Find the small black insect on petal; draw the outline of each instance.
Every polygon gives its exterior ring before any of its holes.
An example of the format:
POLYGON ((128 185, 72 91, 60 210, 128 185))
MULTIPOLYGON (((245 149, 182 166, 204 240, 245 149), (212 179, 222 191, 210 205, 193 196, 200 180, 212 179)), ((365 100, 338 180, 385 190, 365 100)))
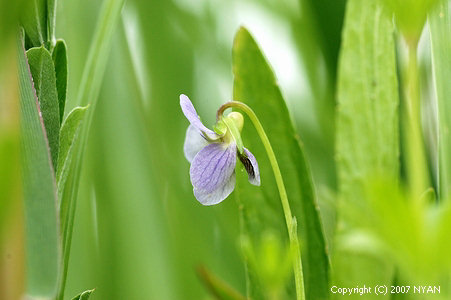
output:
POLYGON ((247 156, 243 154, 238 153, 238 156, 240 160, 244 166, 249 176, 249 179, 253 179, 255 178, 255 174, 253 166, 251 162, 247 156))

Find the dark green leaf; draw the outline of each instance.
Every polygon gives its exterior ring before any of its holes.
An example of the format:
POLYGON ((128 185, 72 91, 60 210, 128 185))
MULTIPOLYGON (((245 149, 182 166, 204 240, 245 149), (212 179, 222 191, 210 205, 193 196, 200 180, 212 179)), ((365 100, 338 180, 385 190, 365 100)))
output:
POLYGON ((74 300, 88 300, 93 292, 94 292, 95 289, 91 289, 93 290, 89 290, 85 291, 78 295, 71 299, 74 300))
POLYGON ((451 86, 449 82, 451 75, 451 18, 450 9, 448 1, 442 1, 438 8, 431 13, 430 18, 430 27, 432 47, 432 52, 433 70, 435 82, 436 93, 438 102, 439 120, 439 151, 440 163, 439 167, 440 177, 440 197, 445 200, 451 196, 451 101, 451 86))
POLYGON ((60 123, 63 121, 65 107, 67 87, 67 62, 66 45, 64 40, 58 40, 53 50, 52 55, 53 60, 55 69, 56 81, 56 86, 57 90, 59 107, 60 123))
POLYGON ((54 169, 56 169, 58 156, 59 140, 59 133, 60 123, 59 118, 58 98, 56 88, 55 68, 54 67, 52 58, 49 52, 42 46, 41 47, 30 49, 26 52, 34 84, 39 102, 41 112, 45 127, 54 169))
MULTIPOLYGON (((302 251, 302 261, 307 299, 323 299, 328 298, 328 258, 326 250, 326 246, 309 168, 306 162, 299 138, 291 122, 289 113, 272 71, 252 37, 245 29, 241 28, 235 38, 233 50, 234 100, 245 102, 253 109, 260 120, 271 142, 282 172, 292 211, 298 222, 298 229, 302 251)), ((241 171, 238 176, 237 192, 242 209, 245 233, 249 235, 254 241, 260 239, 260 235, 268 229, 279 233, 288 240, 288 235, 279 195, 271 168, 262 144, 251 124, 245 124, 242 134, 244 144, 256 157, 260 166, 262 187, 256 187, 249 184, 241 171)), ((260 298, 253 275, 249 273, 251 282, 251 297, 260 298)), ((290 289, 294 291, 294 282, 290 289)))
POLYGON ((72 164, 72 162, 74 155, 74 146, 78 138, 78 135, 80 131, 82 121, 88 107, 75 107, 69 114, 62 125, 60 135, 60 144, 56 179, 57 179, 58 192, 60 203, 59 201, 60 220, 61 228, 64 234, 64 229, 67 222, 67 213, 68 209, 67 204, 67 198, 63 197, 63 193, 72 164))
POLYGON ((51 298, 55 296, 58 278, 59 260, 57 225, 56 194, 54 176, 43 121, 40 115, 38 100, 33 85, 32 77, 28 65, 23 45, 19 42, 19 73, 21 112, 21 127, 22 137, 21 146, 22 150, 23 182, 26 229, 26 245, 27 293, 31 295, 51 298))

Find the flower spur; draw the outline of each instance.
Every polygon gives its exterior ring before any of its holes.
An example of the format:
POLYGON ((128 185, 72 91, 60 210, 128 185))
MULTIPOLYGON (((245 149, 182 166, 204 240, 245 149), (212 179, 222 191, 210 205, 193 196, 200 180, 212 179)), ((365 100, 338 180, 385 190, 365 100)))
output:
POLYGON ((190 100, 187 96, 182 94, 180 97, 180 105, 185 116, 189 120, 190 124, 187 130, 184 145, 184 153, 187 160, 191 163, 190 172, 190 177, 193 188, 193 192, 197 200, 204 205, 213 205, 219 203, 229 196, 234 189, 236 180, 235 175, 235 169, 237 158, 241 161, 247 171, 249 180, 251 184, 260 186, 260 175, 257 161, 254 155, 242 145, 240 134, 243 124, 243 116, 237 112, 233 112, 226 116, 219 119, 213 131, 204 126, 190 100))

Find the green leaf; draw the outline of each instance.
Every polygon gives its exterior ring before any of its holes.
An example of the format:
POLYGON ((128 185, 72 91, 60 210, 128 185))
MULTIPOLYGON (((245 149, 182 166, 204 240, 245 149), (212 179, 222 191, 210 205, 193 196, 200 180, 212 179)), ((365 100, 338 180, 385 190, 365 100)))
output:
POLYGON ((75 107, 69 114, 62 125, 60 135, 60 143, 57 172, 56 175, 59 199, 60 222, 62 231, 64 234, 67 222, 68 204, 67 198, 63 197, 63 193, 65 188, 69 173, 71 172, 72 162, 74 155, 74 146, 78 138, 82 122, 88 107, 75 107))
POLYGON ((96 290, 94 289, 90 290, 85 291, 78 295, 71 299, 74 300, 88 300, 93 292, 96 290))
POLYGON ((22 170, 25 212, 26 232, 26 247, 27 291, 28 295, 47 297, 51 298, 55 296, 58 278, 59 261, 56 198, 55 182, 43 121, 40 117, 39 107, 23 45, 19 42, 19 74, 22 142, 21 140, 22 156, 22 170))
POLYGON ((22 24, 25 30, 26 36, 29 43, 28 47, 38 47, 44 44, 47 40, 47 29, 46 0, 35 0, 30 2, 30 4, 25 6, 26 10, 22 16, 22 24))
MULTIPOLYGON (((395 56, 394 30, 391 18, 377 0, 362 1, 358 0, 349 0, 347 6, 342 48, 340 57, 338 79, 338 105, 336 150, 339 196, 338 217, 343 224, 354 225, 367 218, 365 207, 369 200, 366 198, 369 186, 375 180, 383 178, 397 187, 399 173, 398 108, 399 103, 395 56)), ((366 267, 376 265, 378 261, 384 261, 383 254, 373 253, 368 257, 365 246, 361 253, 337 250, 333 263, 335 277, 351 286, 351 280, 355 284, 362 282, 362 270, 366 267), (355 265, 354 269, 346 266, 346 264, 355 265)), ((368 282, 386 276, 386 267, 372 269, 368 282)), ((344 229, 336 237, 338 245, 344 245, 349 235, 349 228, 344 229)))
POLYGON ((364 196, 364 189, 369 180, 380 178, 390 178, 396 181, 399 173, 398 108, 399 103, 393 31, 393 26, 390 18, 376 0, 367 1, 349 0, 347 8, 342 48, 340 58, 338 89, 337 146, 336 150, 340 199, 347 202, 351 203, 353 207, 358 207, 364 196))
POLYGON ((64 40, 58 40, 53 50, 52 54, 52 58, 54 63, 56 79, 56 85, 58 97, 59 106, 60 124, 63 120, 65 107, 67 87, 67 62, 66 45, 64 40))
POLYGON ((56 169, 58 156, 59 140, 59 129, 60 127, 58 101, 56 86, 55 70, 52 58, 48 50, 41 46, 42 47, 29 49, 26 53, 38 99, 45 127, 54 169, 56 169))
POLYGON ((439 167, 440 185, 440 199, 447 199, 451 197, 451 101, 451 86, 448 81, 451 77, 451 17, 449 3, 443 0, 440 5, 430 15, 430 27, 432 50, 433 74, 434 74, 436 94, 438 102, 439 120, 439 152, 440 162, 439 167))
MULTIPOLYGON (((291 122, 290 115, 270 67, 252 37, 245 29, 241 28, 236 35, 233 48, 234 100, 241 101, 247 104, 253 109, 260 120, 272 145, 279 164, 286 187, 292 211, 299 223, 298 229, 302 251, 302 260, 307 299, 328 299, 328 277, 329 267, 325 241, 314 192, 310 171, 306 161, 300 140, 291 122)), ((288 244, 288 234, 279 195, 270 164, 263 146, 256 132, 250 124, 245 124, 242 134, 244 144, 256 157, 259 162, 262 186, 258 187, 250 185, 244 172, 238 172, 237 194, 241 205, 245 233, 250 236, 254 243, 259 240, 263 232, 269 230, 280 233, 288 244)), ((251 285, 250 296, 254 298, 262 298, 261 291, 258 287, 254 274, 249 274, 251 285)), ((294 291, 294 280, 289 290, 294 291)))

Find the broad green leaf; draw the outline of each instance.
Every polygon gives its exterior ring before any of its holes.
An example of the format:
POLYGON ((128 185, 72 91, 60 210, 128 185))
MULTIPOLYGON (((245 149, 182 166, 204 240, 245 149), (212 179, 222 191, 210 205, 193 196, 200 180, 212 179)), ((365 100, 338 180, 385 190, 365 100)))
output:
POLYGON ((26 38, 26 44, 27 48, 36 47, 42 46, 47 40, 47 16, 46 14, 47 6, 46 0, 35 0, 28 3, 30 4, 25 6, 26 11, 22 14, 22 24, 25 30, 26 38))
POLYGON ((58 97, 56 87, 55 69, 54 67, 52 58, 48 50, 42 46, 38 48, 31 48, 26 52, 33 80, 34 86, 39 103, 46 131, 46 134, 52 159, 53 168, 56 169, 58 157, 59 139, 59 127, 60 129, 58 97))
POLYGON ((19 42, 19 74, 22 142, 21 140, 22 156, 22 168, 26 231, 26 247, 27 293, 33 296, 54 297, 56 292, 59 264, 58 237, 55 183, 54 174, 51 164, 51 159, 45 133, 43 120, 40 116, 38 101, 33 85, 32 76, 29 69, 23 45, 19 42))
POLYGON ((58 40, 54 48, 52 53, 52 57, 55 69, 56 83, 57 92, 58 96, 59 108, 60 122, 61 124, 63 120, 65 107, 67 86, 67 62, 66 45, 64 40, 58 40))
POLYGON ((430 28, 432 48, 432 57, 436 94, 438 102, 439 120, 439 155, 440 159, 439 170, 440 181, 439 186, 441 199, 448 199, 451 195, 451 102, 451 86, 449 82, 451 75, 451 18, 449 1, 442 1, 438 7, 430 15, 430 28))
POLYGON ((56 177, 58 189, 59 201, 60 223, 63 234, 64 234, 64 230, 67 223, 67 212, 68 214, 67 198, 63 197, 64 190, 72 164, 72 161, 75 154, 74 151, 74 146, 78 138, 82 122, 88 107, 75 107, 69 114, 63 122, 60 133, 60 144, 57 170, 56 177))
MULTIPOLYGON (((309 168, 305 160, 301 142, 292 124, 288 110, 271 69, 252 37, 245 29, 241 28, 236 35, 233 48, 234 100, 241 101, 247 104, 253 109, 260 120, 271 142, 280 167, 287 191, 292 211, 298 222, 298 230, 302 252, 302 260, 306 293, 307 299, 328 299, 328 277, 329 267, 325 241, 316 201, 309 168)), ((256 187, 249 184, 241 171, 238 175, 237 193, 242 210, 245 234, 249 235, 255 244, 263 232, 269 230, 280 233, 288 242, 288 234, 279 195, 272 170, 261 142, 252 125, 245 120, 242 136, 244 145, 254 154, 259 162, 262 186, 256 187)), ((254 274, 248 274, 251 281, 250 297, 261 298, 261 295, 254 274)), ((294 291, 294 281, 289 290, 294 291)))
POLYGON ((85 291, 78 295, 71 299, 74 300, 88 300, 93 292, 96 290, 94 289, 90 290, 85 291))
MULTIPOLYGON (((366 190, 373 180, 383 178, 396 186, 398 181, 399 164, 398 119, 398 93, 393 26, 390 16, 376 0, 363 1, 357 0, 348 0, 342 46, 340 57, 338 79, 338 105, 336 149, 339 193, 339 206, 338 217, 342 224, 354 224, 367 217, 362 210, 366 204, 366 190)), ((339 282, 359 281, 363 267, 372 265, 381 258, 375 257, 376 253, 365 261, 365 251, 370 249, 363 249, 361 254, 338 251, 334 257, 334 278, 339 282), (355 270, 344 265, 347 260, 349 264, 356 266, 355 270)), ((368 276, 374 279, 384 277, 385 268, 373 270, 368 276)), ((336 237, 337 242, 343 244, 349 233, 342 230, 336 237)))
POLYGON ((363 191, 369 180, 379 178, 389 178, 396 181, 398 177, 399 167, 398 116, 398 94, 393 27, 390 17, 375 0, 365 1, 349 0, 347 8, 342 48, 340 57, 338 85, 338 106, 337 143, 336 151, 339 185, 340 200, 358 207, 363 200, 363 191))

